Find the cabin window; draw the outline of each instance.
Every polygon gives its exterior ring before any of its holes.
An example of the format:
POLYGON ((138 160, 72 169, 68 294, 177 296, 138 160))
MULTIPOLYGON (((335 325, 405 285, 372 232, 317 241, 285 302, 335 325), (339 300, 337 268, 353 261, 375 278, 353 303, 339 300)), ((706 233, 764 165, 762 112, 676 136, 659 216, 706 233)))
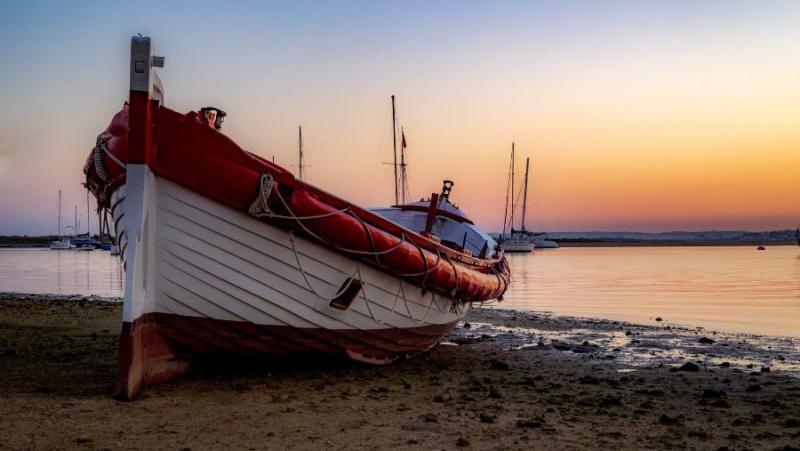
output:
POLYGON ((361 281, 351 278, 347 278, 337 292, 342 292, 329 303, 330 307, 341 310, 345 310, 350 306, 352 302, 362 289, 362 285, 361 281))

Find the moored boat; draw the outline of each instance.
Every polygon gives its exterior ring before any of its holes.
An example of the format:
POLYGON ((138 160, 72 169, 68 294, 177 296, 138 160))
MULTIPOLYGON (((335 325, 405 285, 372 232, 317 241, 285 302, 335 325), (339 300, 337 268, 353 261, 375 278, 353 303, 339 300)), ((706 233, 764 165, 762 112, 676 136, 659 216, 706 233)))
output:
POLYGON ((506 233, 505 216, 504 219, 504 228, 500 238, 502 243, 503 251, 511 253, 531 253, 534 249, 534 242, 530 233, 525 228, 524 222, 525 220, 527 200, 527 173, 529 162, 529 158, 526 162, 526 172, 524 190, 524 197, 521 223, 522 227, 521 230, 514 230, 514 216, 516 207, 516 203, 514 199, 516 186, 515 185, 515 143, 512 143, 511 158, 509 169, 509 189, 506 196, 510 193, 510 206, 507 199, 506 208, 510 214, 510 218, 508 224, 510 228, 510 233, 506 233))
POLYGON ((53 241, 49 243, 49 248, 52 250, 67 250, 72 247, 69 241, 64 239, 61 234, 62 233, 61 226, 61 218, 62 196, 61 190, 59 190, 58 195, 58 234, 58 239, 53 241))
POLYGON ((125 271, 125 294, 119 354, 119 398, 135 398, 143 384, 156 383, 182 374, 195 356, 242 356, 336 354, 364 363, 383 364, 432 348, 465 314, 471 304, 500 298, 509 284, 509 268, 500 248, 466 219, 455 220, 449 199, 450 184, 428 200, 423 223, 417 221, 420 210, 398 206, 387 211, 369 211, 303 181, 279 166, 239 147, 220 131, 224 112, 211 106, 182 115, 163 105, 163 90, 154 68, 163 66, 163 58, 154 57, 149 37, 132 37, 130 99, 99 137, 85 164, 86 183, 101 207, 110 210, 125 271), (449 235, 473 237, 459 242, 437 236, 446 222, 449 235), (417 218, 404 226, 404 214, 417 218))

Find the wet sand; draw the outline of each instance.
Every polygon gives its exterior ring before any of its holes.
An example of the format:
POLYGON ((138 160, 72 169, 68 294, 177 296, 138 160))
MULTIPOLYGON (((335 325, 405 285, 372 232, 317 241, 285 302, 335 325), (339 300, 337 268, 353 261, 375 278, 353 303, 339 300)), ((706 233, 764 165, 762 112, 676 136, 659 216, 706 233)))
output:
POLYGON ((0 296, 0 448, 140 448, 199 449, 228 447, 257 449, 384 448, 440 449, 595 448, 797 449, 800 445, 800 385, 797 340, 714 333, 673 327, 663 321, 647 326, 490 309, 475 310, 444 344, 423 355, 385 367, 368 367, 332 361, 250 363, 195 368, 183 379, 147 389, 139 401, 126 403, 111 400, 121 304, 84 298, 0 296))

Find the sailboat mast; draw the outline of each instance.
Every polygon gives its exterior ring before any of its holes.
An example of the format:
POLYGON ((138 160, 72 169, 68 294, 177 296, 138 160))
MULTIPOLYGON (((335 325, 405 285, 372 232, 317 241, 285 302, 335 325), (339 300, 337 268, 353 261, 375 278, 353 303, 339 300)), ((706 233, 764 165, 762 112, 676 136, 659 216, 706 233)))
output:
POLYGON ((86 195, 87 217, 87 221, 86 225, 87 229, 87 238, 91 237, 90 236, 90 210, 89 205, 90 207, 89 195, 89 191, 87 187, 86 195))
POLYGON ((298 127, 299 139, 299 161, 298 165, 299 171, 299 179, 302 180, 304 179, 303 150, 302 129, 302 125, 298 127))
POLYGON ((392 110, 392 117, 393 139, 393 153, 394 157, 393 161, 394 171, 394 180, 395 202, 396 205, 399 204, 398 174, 397 151, 396 126, 396 116, 395 101, 395 97, 394 95, 391 96, 392 110))
POLYGON ((525 223, 526 213, 527 199, 528 187, 528 183, 529 167, 530 159, 526 157, 526 167, 524 185, 523 203, 521 223, 521 229, 524 233, 526 230, 525 223))
POLYGON ((513 236, 515 202, 514 198, 515 184, 515 176, 514 178, 515 170, 515 144, 516 143, 512 142, 511 163, 511 204, 510 225, 510 229, 513 236))
POLYGON ((401 151, 400 174, 401 203, 404 204, 406 203, 406 197, 408 188, 407 185, 407 177, 406 166, 404 155, 405 143, 404 130, 401 126, 401 151))
POLYGON ((60 242, 62 238, 61 233, 61 219, 62 213, 61 209, 62 205, 62 193, 60 189, 58 192, 58 232, 59 240, 60 242))
POLYGON ((78 222, 77 209, 77 205, 74 205, 74 222, 73 233, 76 237, 78 233, 78 222))
POLYGON ((501 237, 501 241, 505 237, 508 218, 509 202, 509 193, 511 190, 510 183, 511 185, 511 173, 513 170, 513 159, 509 164, 509 170, 507 180, 507 189, 506 193, 504 214, 503 221, 503 227, 501 237))

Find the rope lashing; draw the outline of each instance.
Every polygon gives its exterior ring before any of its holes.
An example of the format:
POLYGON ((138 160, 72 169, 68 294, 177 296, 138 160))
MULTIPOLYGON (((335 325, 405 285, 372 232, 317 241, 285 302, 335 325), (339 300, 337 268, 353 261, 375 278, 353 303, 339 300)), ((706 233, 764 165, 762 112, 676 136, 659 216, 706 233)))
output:
POLYGON ((329 302, 343 294, 350 286, 354 282, 356 274, 359 274, 359 281, 363 287, 363 282, 360 277, 360 263, 357 263, 356 268, 351 277, 347 279, 347 283, 342 286, 333 296, 329 297, 320 294, 312 285, 306 272, 301 263, 299 255, 295 243, 291 230, 289 233, 289 239, 298 267, 305 282, 309 290, 319 297, 329 302))
POLYGON ((108 156, 112 161, 123 169, 126 169, 126 164, 120 160, 108 149, 107 144, 108 140, 114 136, 106 132, 97 137, 96 144, 92 156, 95 169, 99 178, 104 182, 108 181, 109 177, 103 161, 103 156, 108 156))

